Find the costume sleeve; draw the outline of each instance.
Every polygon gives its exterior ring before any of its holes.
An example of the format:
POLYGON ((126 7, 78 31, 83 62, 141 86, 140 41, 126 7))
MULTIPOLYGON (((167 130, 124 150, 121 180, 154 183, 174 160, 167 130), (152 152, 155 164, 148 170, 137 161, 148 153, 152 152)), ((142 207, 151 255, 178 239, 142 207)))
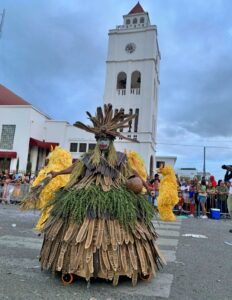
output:
POLYGON ((232 177, 232 171, 228 171, 228 169, 225 175, 224 180, 226 182, 228 182, 232 177))
POLYGON ((85 166, 82 160, 78 160, 75 164, 75 165, 71 174, 71 176, 70 180, 65 187, 65 188, 69 188, 76 184, 82 177, 85 167, 85 166))

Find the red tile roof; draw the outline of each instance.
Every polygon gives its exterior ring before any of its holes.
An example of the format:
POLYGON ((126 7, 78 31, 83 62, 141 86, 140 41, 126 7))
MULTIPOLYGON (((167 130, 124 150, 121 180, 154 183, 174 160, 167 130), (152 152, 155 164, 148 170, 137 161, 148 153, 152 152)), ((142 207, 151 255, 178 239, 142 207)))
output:
POLYGON ((32 105, 20 97, 15 94, 11 91, 2 85, 0 83, 0 105, 32 105))
POLYGON ((144 13, 144 11, 142 7, 139 2, 134 6, 134 8, 128 13, 131 14, 144 13))

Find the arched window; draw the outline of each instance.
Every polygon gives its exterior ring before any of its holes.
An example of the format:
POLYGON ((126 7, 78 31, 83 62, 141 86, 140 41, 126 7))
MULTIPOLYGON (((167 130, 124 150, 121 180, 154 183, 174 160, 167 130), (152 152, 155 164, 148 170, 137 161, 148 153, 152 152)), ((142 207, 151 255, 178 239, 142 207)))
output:
POLYGON ((119 95, 124 95, 126 94, 126 90, 127 76, 125 72, 120 72, 119 74, 118 72, 117 81, 117 90, 119 95))
POLYGON ((130 19, 127 19, 126 21, 126 25, 130 25, 130 19))
POLYGON ((131 75, 131 94, 135 94, 138 95, 140 94, 141 80, 141 73, 138 71, 134 71, 131 75))
POLYGON ((144 23, 144 17, 140 17, 140 23, 144 23))
POLYGON ((137 18, 134 18, 133 20, 133 24, 137 24, 137 18))

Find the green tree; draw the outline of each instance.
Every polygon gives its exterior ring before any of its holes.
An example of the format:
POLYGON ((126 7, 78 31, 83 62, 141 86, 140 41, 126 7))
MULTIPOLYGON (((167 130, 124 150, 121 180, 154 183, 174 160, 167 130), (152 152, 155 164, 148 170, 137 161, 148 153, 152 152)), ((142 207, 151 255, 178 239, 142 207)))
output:
POLYGON ((5 171, 7 167, 7 159, 6 156, 3 160, 2 166, 2 170, 5 171))
POLYGON ((27 163, 26 172, 27 174, 31 174, 32 164, 29 160, 27 163))
POLYGON ((16 174, 18 174, 19 170, 19 157, 17 158, 16 169, 16 174))

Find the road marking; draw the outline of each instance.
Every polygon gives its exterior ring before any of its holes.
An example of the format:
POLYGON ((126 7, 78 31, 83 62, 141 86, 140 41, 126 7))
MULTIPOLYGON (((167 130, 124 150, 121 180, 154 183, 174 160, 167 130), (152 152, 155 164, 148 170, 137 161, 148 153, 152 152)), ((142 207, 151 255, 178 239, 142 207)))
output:
MULTIPOLYGON (((130 281, 125 281, 121 280, 119 284, 120 288, 120 293, 131 295, 135 295, 143 297, 143 296, 154 297, 153 300, 156 297, 169 298, 170 294, 171 287, 173 280, 173 275, 166 273, 160 273, 158 272, 151 282, 147 282, 138 280, 138 284, 133 288, 130 281)), ((40 281, 44 281, 51 277, 45 273, 41 273, 40 269, 40 265, 37 259, 19 258, 7 259, 3 256, 0 256, 0 266, 3 272, 7 272, 11 274, 21 276, 25 279, 26 278, 31 278, 36 279, 40 281), (4 266, 4 268, 1 267, 4 266)), ((101 290, 107 290, 110 292, 112 289, 112 285, 108 283, 104 282, 98 282, 97 284, 101 290)), ((83 288, 83 285, 80 287, 83 288)))
MULTIPOLYGON (((156 277, 150 282, 146 282, 139 280, 136 287, 132 288, 130 282, 120 282, 120 291, 126 295, 135 295, 143 297, 152 297, 152 299, 159 297, 166 299, 170 297, 171 288, 173 280, 173 274, 157 272, 156 277)), ((177 222, 172 222, 154 221, 153 223, 157 232, 161 237, 156 241, 160 248, 168 263, 172 263, 176 261, 176 248, 178 244, 178 238, 180 235, 179 231, 181 227, 181 219, 177 222), (172 250, 165 250, 166 246, 175 248, 172 250)), ((7 265, 12 273, 13 274, 32 278, 43 279, 45 275, 40 273, 40 264, 38 260, 34 259, 16 258, 7 260, 5 257, 0 257, 0 264, 6 268, 7 265)), ((42 242, 42 238, 34 237, 36 238, 5 235, 0 237, 0 246, 3 246, 15 248, 21 248, 39 250, 41 249, 42 242)), ((103 285, 107 290, 113 288, 105 282, 103 285)))
POLYGON ((40 238, 30 238, 15 236, 6 235, 0 237, 0 245, 3 246, 14 248, 19 248, 36 249, 41 249, 42 243, 42 239, 40 238))
POLYGON ((160 246, 168 246, 177 247, 178 243, 178 239, 174 239, 170 238, 171 239, 163 238, 158 238, 157 240, 157 244, 160 246))
POLYGON ((134 287, 129 286, 131 287, 125 286, 124 282, 120 283, 120 291, 121 291, 127 294, 140 295, 142 300, 142 296, 153 297, 152 299, 155 299, 155 297, 169 298, 170 294, 171 287, 173 280, 173 276, 172 274, 162 273, 158 273, 154 279, 150 282, 138 281, 138 284, 134 287))
POLYGON ((174 262, 176 261, 176 250, 167 250, 161 249, 161 251, 164 256, 167 263, 174 262))
POLYGON ((159 229, 165 229, 176 230, 180 230, 181 226, 179 225, 169 225, 167 224, 168 225, 164 224, 157 225, 159 224, 154 224, 154 226, 156 230, 159 229))
POLYGON ((156 229, 156 232, 161 236, 177 237, 181 236, 179 235, 181 234, 177 231, 169 230, 156 229))
POLYGON ((180 226, 182 223, 182 221, 178 221, 168 222, 156 220, 153 220, 152 222, 155 226, 156 224, 160 225, 164 225, 164 224, 169 225, 173 225, 176 226, 174 225, 180 226))

